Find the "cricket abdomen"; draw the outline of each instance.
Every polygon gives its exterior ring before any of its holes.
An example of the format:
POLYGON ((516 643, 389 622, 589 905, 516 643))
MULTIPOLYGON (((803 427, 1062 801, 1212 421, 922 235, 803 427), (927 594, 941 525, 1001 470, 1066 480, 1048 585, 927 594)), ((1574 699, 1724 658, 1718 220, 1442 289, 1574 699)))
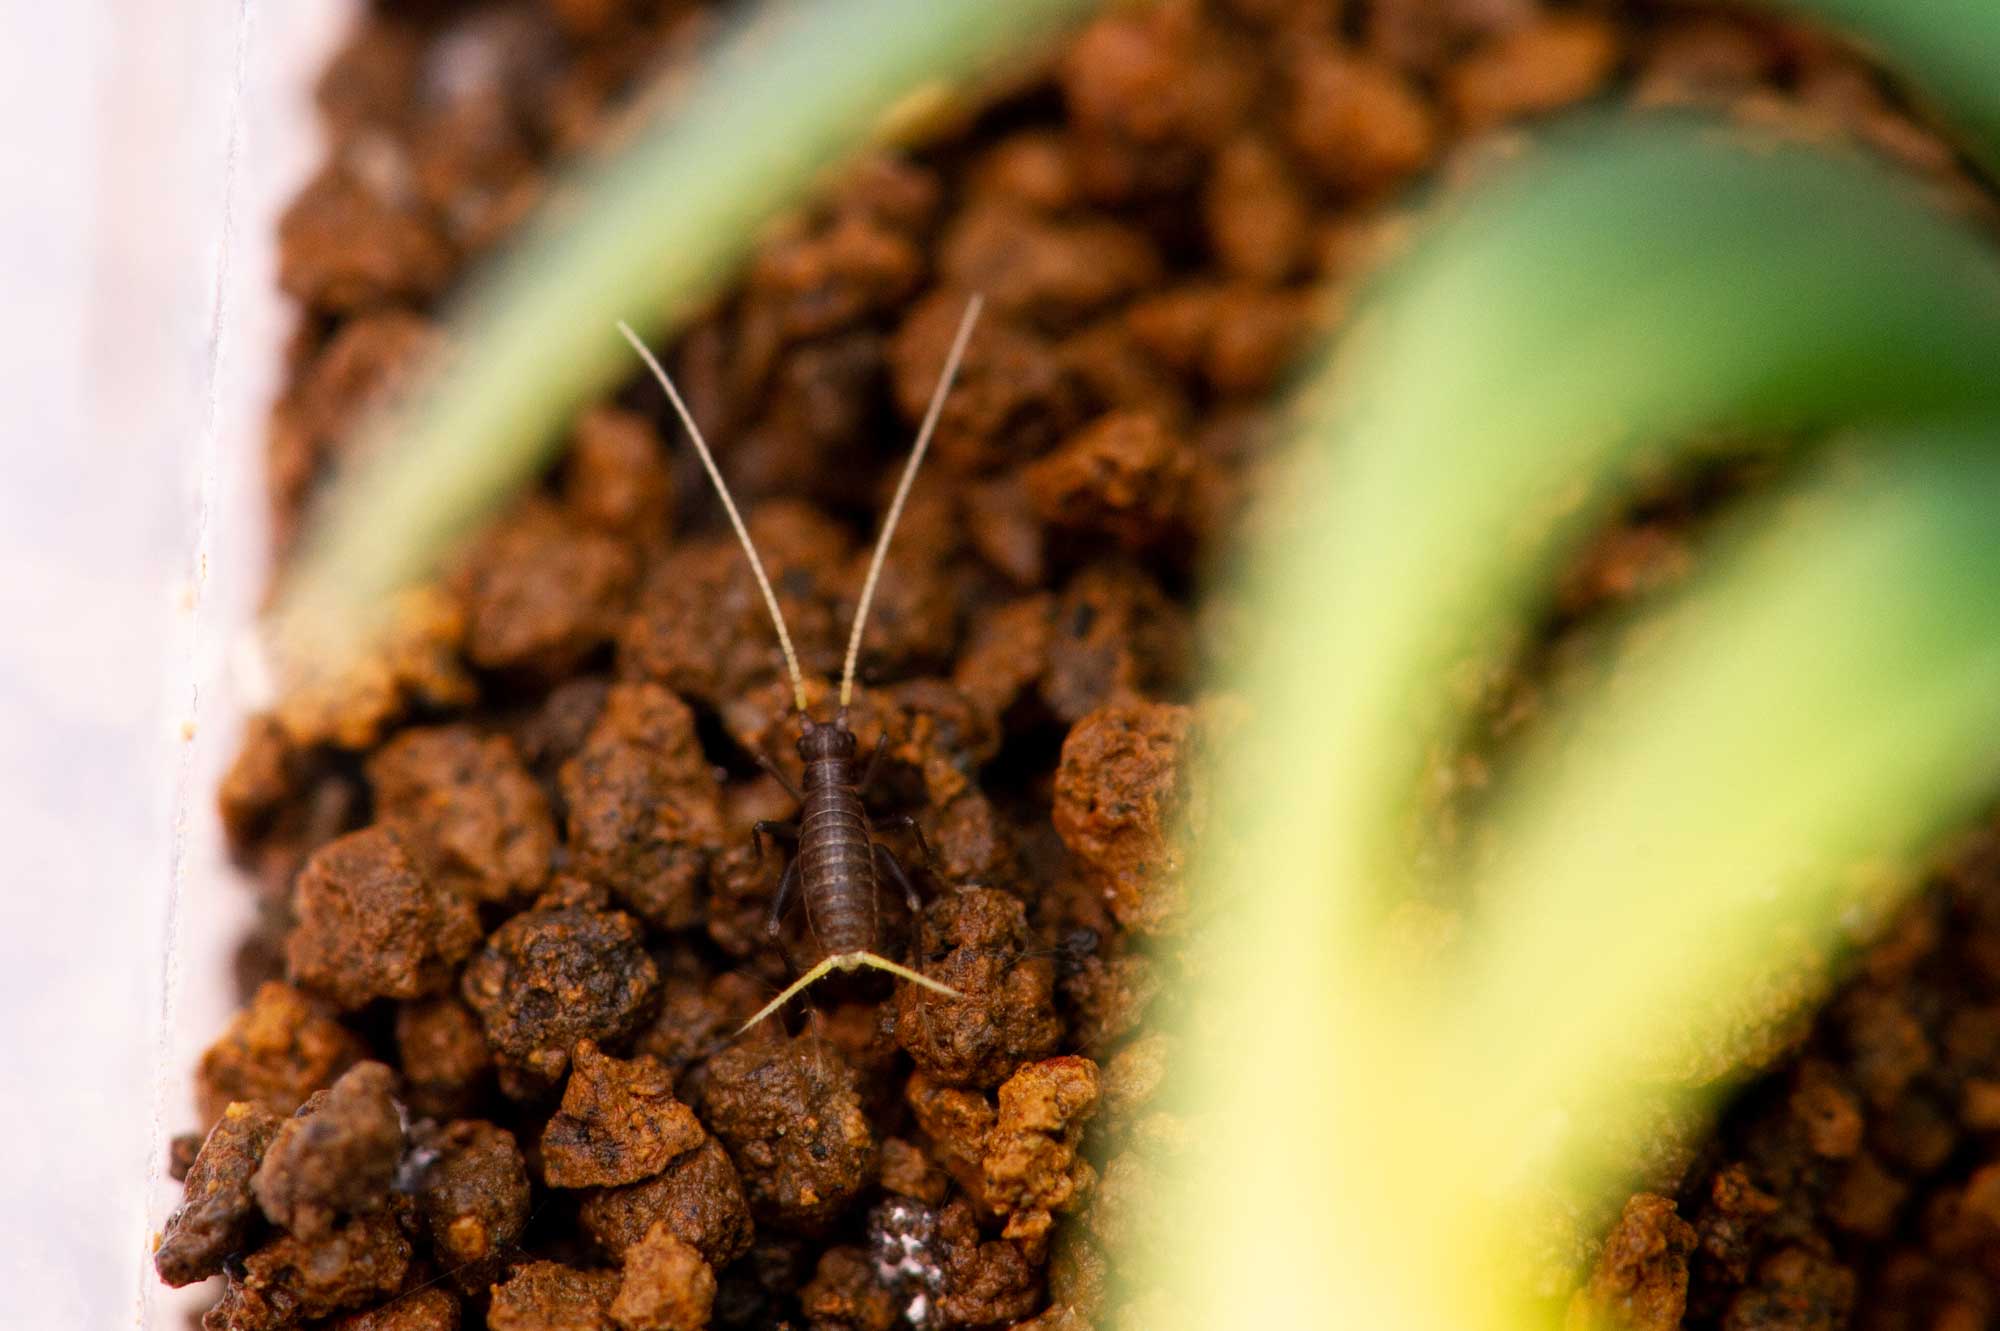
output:
POLYGON ((799 819, 798 859, 800 892, 813 938, 829 954, 881 950, 878 884, 870 832, 851 760, 827 759, 808 762, 799 819))

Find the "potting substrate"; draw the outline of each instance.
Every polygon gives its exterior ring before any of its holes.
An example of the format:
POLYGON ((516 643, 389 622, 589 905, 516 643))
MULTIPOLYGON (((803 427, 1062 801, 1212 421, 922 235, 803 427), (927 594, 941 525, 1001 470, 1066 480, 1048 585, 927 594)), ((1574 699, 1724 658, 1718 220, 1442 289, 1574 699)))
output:
MULTIPOLYGON (((885 892, 886 932, 957 998, 867 975, 829 981, 739 1038, 734 1031, 816 955, 800 911, 775 947, 764 931, 783 856, 759 858, 749 828, 795 808, 758 754, 797 776, 790 689, 751 573, 660 391, 642 371, 576 416, 559 460, 426 586, 406 594, 369 670, 253 717, 219 800, 233 849, 262 894, 262 926, 237 953, 243 1010, 200 1062, 198 1119, 174 1147, 188 1200, 166 1223, 155 1264, 170 1285, 224 1277, 206 1328, 367 1331, 1122 1326, 1109 1254, 1150 1207, 1151 1159, 1201 1147, 1196 1130, 1154 1099, 1173 1048, 1147 1021, 1180 1003, 1181 837, 1200 836, 1204 797, 1190 764, 1231 706, 1199 686, 1229 655, 1237 609, 1200 576, 1253 515, 1292 357, 1339 327, 1353 284, 1399 242, 1417 181, 1466 177, 1541 117, 1598 98, 1628 110, 1700 106, 1783 135, 1863 144, 1953 197, 1975 196, 1956 156, 1851 49, 1800 24, 1720 9, 1498 0, 1175 0, 1103 13, 983 107, 911 148, 872 152, 765 240, 736 284, 663 351, 747 514, 823 715, 878 522, 968 296, 988 301, 888 563, 862 654, 854 723, 864 753, 886 746, 869 808, 916 819, 934 851, 883 830, 928 903, 915 921, 885 892)), ((2000 1311, 2000 840, 1974 833, 1824 1006, 1771 1041, 1765 1068, 1706 1140, 1662 1142, 1655 1190, 1552 1248, 1551 1269, 1637 1328, 1974 1330, 2000 1311)), ((722 13, 676 0, 379 0, 320 80, 327 158, 281 222, 278 282, 301 311, 265 460, 281 560, 312 496, 347 464, 352 426, 443 344, 439 305, 662 70, 696 58, 722 13)), ((1616 606, 1680 582, 1713 499, 1748 479, 1726 470, 1636 504, 1565 576, 1541 648, 1487 708, 1494 742, 1561 679, 1558 648, 1616 606)))

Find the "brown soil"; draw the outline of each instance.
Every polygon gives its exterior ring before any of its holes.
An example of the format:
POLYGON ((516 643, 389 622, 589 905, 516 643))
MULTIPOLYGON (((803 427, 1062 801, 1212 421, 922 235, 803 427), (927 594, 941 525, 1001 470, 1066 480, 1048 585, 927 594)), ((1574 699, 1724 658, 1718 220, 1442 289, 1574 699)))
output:
MULTIPOLYGON (((1171 0, 1094 21, 1034 80, 944 144, 869 160, 777 236, 668 358, 743 500, 809 672, 833 672, 881 505, 969 292, 990 302, 889 564, 861 662, 860 741, 888 746, 875 807, 916 814, 939 855, 913 935, 922 965, 963 997, 859 983, 733 1041, 729 1035, 814 949, 803 929, 773 949, 761 929, 778 870, 750 853, 749 823, 790 813, 754 753, 791 754, 788 692, 751 579, 654 387, 638 378, 579 416, 562 459, 437 582, 400 605, 396 638, 368 678, 256 718, 221 799, 232 842, 267 894, 267 932, 243 947, 244 1012, 200 1065, 202 1146, 157 1261, 169 1283, 226 1277, 209 1328, 694 1328, 1083 1327, 1108 1317, 1105 1248, 1144 1223, 1145 1153, 1186 1131, 1151 1100, 1171 1051, 1140 1019, 1170 992, 1180 900, 1173 837, 1201 819, 1186 763, 1222 712, 1186 692, 1199 667, 1228 656, 1230 607, 1191 601, 1192 572, 1234 530, 1259 478, 1269 394, 1295 349, 1339 316, 1344 290, 1393 239, 1400 186, 1464 166, 1468 139, 1595 96, 1720 106, 1810 134, 1855 136, 1933 174, 1953 165, 1854 58, 1796 27, 1682 9, 1670 16, 1532 0, 1171 0)), ((1936 888, 1833 1005, 1804 1050, 1742 1103, 1675 1198, 1634 1198, 1585 1296, 1642 1327, 1983 1327, 2000 1263, 2000 919, 1990 854, 1936 888)), ((347 427, 437 343, 436 302, 541 196, 551 168, 599 138, 630 94, 714 27, 708 7, 672 0, 380 0, 322 80, 330 158, 282 223, 280 281, 304 312, 269 439, 272 510, 284 545, 308 496, 342 467, 347 427)), ((1565 586, 1565 614, 1673 579, 1687 561, 1673 516, 1616 532, 1565 586)))

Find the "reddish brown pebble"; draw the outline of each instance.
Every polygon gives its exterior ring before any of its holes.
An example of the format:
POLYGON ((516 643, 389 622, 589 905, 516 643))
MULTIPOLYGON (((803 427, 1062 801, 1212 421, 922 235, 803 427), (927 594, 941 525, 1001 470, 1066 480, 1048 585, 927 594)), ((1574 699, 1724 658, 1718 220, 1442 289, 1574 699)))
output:
POLYGON ((314 91, 315 103, 331 129, 344 136, 364 128, 391 128, 400 125, 421 64, 422 48, 419 32, 407 24, 377 17, 376 21, 353 24, 320 73, 314 91))
POLYGON ((309 764, 305 754, 289 742, 284 731, 268 713, 247 718, 237 754, 225 774, 218 795, 218 807, 230 847, 238 855, 247 854, 269 837, 291 801, 297 798, 304 787, 309 764))
POLYGON ((1086 1325, 1103 1309, 1109 1293, 1112 1276, 1109 1262, 1103 1250, 1089 1238, 1083 1226, 1073 1224, 1061 1228, 1052 1250, 1049 1265, 1050 1298, 1059 1306, 1067 1306, 1081 1316, 1086 1325))
POLYGON ((1812 1149, 1817 1155, 1838 1159, 1852 1156, 1860 1147, 1865 1124, 1857 1101, 1840 1083, 1834 1070, 1822 1061, 1808 1060, 1799 1067, 1789 1103, 1793 1114, 1803 1127, 1812 1149))
POLYGON ((1939 1169, 1955 1153, 1960 1139, 1958 1126, 1952 1114, 1926 1089, 1914 1091, 1896 1103, 1878 1119, 1871 1132, 1871 1143, 1884 1160, 1901 1171, 1914 1176, 1927 1175, 1939 1169))
POLYGON ((637 682, 614 685, 581 751, 562 766, 560 786, 567 809, 568 844, 572 871, 603 885, 640 917, 662 929, 684 928, 698 921, 710 850, 721 840, 720 788, 699 742, 692 712, 679 698, 657 684, 637 682))
POLYGON ((995 310, 1039 327, 1073 326, 1079 320, 1158 281, 1162 264, 1151 243, 1140 232, 1109 221, 1060 221, 996 203, 974 205, 961 214, 941 238, 939 260, 942 276, 960 290, 981 292, 995 310))
MULTIPOLYGON (((1078 387, 1047 338, 999 314, 987 315, 968 345, 952 390, 941 409, 934 447, 941 461, 956 473, 990 471, 1038 454, 1080 422, 1084 411, 1078 387)), ((933 393, 968 296, 958 290, 940 288, 911 306, 890 345, 890 361, 897 404, 907 422, 920 420, 933 393)))
POLYGON ((1852 1159, 1827 1197, 1825 1206, 1827 1218, 1838 1228, 1874 1241, 1885 1241, 1893 1233, 1903 1206, 1911 1191, 1909 1185, 1887 1170, 1872 1153, 1862 1152, 1852 1159))
POLYGON ((664 444, 650 422, 640 414, 599 405, 586 411, 575 424, 564 479, 564 501, 575 517, 590 527, 628 537, 642 548, 664 539, 673 493, 664 444))
POLYGON ((1173 534, 1185 511, 1194 459, 1185 442, 1172 433, 1158 417, 1145 411, 1106 414, 1023 471, 1024 484, 1042 518, 1053 526, 1106 536, 1128 550, 1141 550, 1173 534))
POLYGON ((1077 184, 1069 157, 1067 141, 1057 134, 1033 130, 1012 134, 987 151, 973 171, 973 191, 1046 212, 1063 211, 1077 200, 1077 184))
POLYGON ((612 1320, 624 1331, 698 1331, 708 1325, 716 1291, 715 1274, 696 1249, 676 1237, 665 1223, 655 1223, 640 1241, 626 1250, 620 1287, 609 1309, 612 1320))
POLYGON ((1748 1279, 1751 1262, 1764 1224, 1780 1207, 1779 1201, 1753 1184, 1742 1164, 1732 1164, 1715 1173, 1709 1182, 1707 1202, 1694 1218, 1703 1257, 1715 1263, 1725 1286, 1741 1285, 1748 1279))
POLYGON ((976 797, 977 773, 999 751, 1000 737, 985 713, 954 687, 936 679, 911 679, 884 689, 871 690, 869 701, 882 732, 883 759, 876 778, 891 790, 899 772, 914 773, 930 805, 943 808, 962 796, 976 797))
POLYGON ((488 1331, 613 1331, 608 1309, 619 1288, 619 1274, 609 1271, 584 1271, 552 1261, 530 1261, 514 1268, 504 1281, 494 1285, 487 1317, 488 1331))
POLYGON ((1293 148, 1325 183, 1359 194, 1374 194, 1404 182, 1428 164, 1437 150, 1438 133, 1433 114, 1407 78, 1393 67, 1333 47, 1315 46, 1302 50, 1292 66, 1293 101, 1287 126, 1293 148))
POLYGON ((828 1225, 874 1178, 878 1162, 877 1143, 856 1091, 856 1075, 836 1046, 825 1040, 805 1038, 774 1043, 736 1044, 709 1061, 702 1102, 706 1120, 738 1164, 753 1210, 781 1225, 808 1234, 828 1225))
POLYGON ((949 1185, 948 1177, 926 1157, 923 1151, 910 1142, 898 1137, 889 1137, 883 1141, 881 1155, 881 1183, 885 1190, 932 1205, 940 1204, 946 1197, 949 1185))
POLYGON ((340 313, 390 301, 433 296, 443 288, 454 260, 452 252, 430 219, 395 200, 385 199, 355 175, 337 167, 321 172, 279 220, 280 286, 301 303, 340 313))
POLYGON ((400 1005, 395 1018, 394 1037, 404 1085, 404 1098, 414 1116, 447 1119, 467 1115, 489 1083, 493 1063, 482 1035, 478 1018, 457 998, 447 995, 400 1005))
POLYGON ((1732 1299, 1721 1322, 1722 1331, 1834 1331, 1847 1325, 1856 1292, 1853 1271, 1802 1247, 1786 1247, 1760 1264, 1755 1281, 1732 1299))
MULTIPOLYGON (((927 534, 911 522, 922 491, 916 491, 899 529, 895 547, 900 558, 885 565, 880 574, 857 664, 857 678, 865 689, 871 682, 924 673, 948 663, 957 645, 959 628, 958 587, 950 577, 951 557, 958 536, 954 527, 948 540, 941 536, 926 545, 921 538, 927 534)), ((855 554, 838 582, 842 601, 857 605, 872 554, 855 554)))
MULTIPOLYGON (((681 696, 718 708, 783 675, 783 666, 765 605, 737 542, 725 533, 679 545, 649 570, 619 637, 618 672, 628 678, 652 680, 681 696)), ((804 669, 811 675, 838 672, 845 610, 834 602, 833 579, 852 551, 850 535, 808 506, 787 500, 759 504, 747 514, 747 525, 773 583, 804 669)))
POLYGON ((529 1218, 531 1194, 527 1171, 512 1133, 482 1120, 466 1120, 420 1133, 416 1158, 421 1164, 416 1206, 436 1255, 446 1264, 453 1280, 469 1294, 481 1290, 496 1275, 503 1260, 510 1255, 529 1218))
POLYGON ((1189 397, 1198 388, 1172 372, 1138 344, 1120 313, 1111 313, 1063 340, 1058 349, 1066 367, 1091 407, 1108 411, 1140 411, 1150 413, 1179 429, 1195 414, 1189 397))
MULTIPOLYGON (((533 712, 522 718, 513 733, 523 758, 540 784, 553 791, 561 765, 579 752, 602 711, 611 683, 598 676, 577 676, 554 687, 533 712)), ((557 791, 554 811, 559 826, 566 816, 557 791)))
POLYGON ((767 308, 780 336, 788 340, 817 337, 846 328, 875 313, 898 306, 914 288, 925 266, 923 255, 908 237, 863 214, 848 212, 833 217, 822 228, 781 238, 761 249, 746 280, 751 298, 767 308))
POLYGON ((404 1142, 400 1111, 393 1098, 395 1074, 383 1064, 363 1061, 347 1071, 328 1091, 318 1093, 280 1126, 255 1176, 254 1187, 261 1209, 271 1221, 303 1239, 316 1239, 332 1231, 340 1217, 369 1213, 384 1205, 402 1156, 404 1142))
POLYGON ((1132 1260, 1168 1260, 1177 1249, 1175 1239, 1165 1226, 1158 1165, 1137 1150, 1127 1149, 1105 1159, 1093 1201, 1082 1217, 1092 1236, 1107 1252, 1128 1254, 1132 1260))
POLYGON ((1060 75, 1071 131, 1075 168, 1086 192, 1099 199, 1114 200, 1167 193, 1185 188, 1196 176, 1204 156, 1233 133, 1258 98, 1257 73, 1250 54, 1195 3, 1174 2, 1109 12, 1083 30, 1064 53, 1060 75))
POLYGON ((842 1245, 829 1248, 821 1255, 814 1276, 800 1292, 801 1308, 813 1327, 841 1328, 845 1331, 889 1331, 903 1312, 892 1292, 877 1278, 874 1264, 866 1251, 858 1247, 842 1245))
POLYGON ((753 1224, 735 1164, 720 1144, 711 1139, 695 1150, 675 1159, 661 1175, 643 1182, 596 1192, 586 1197, 579 1211, 584 1229, 613 1256, 622 1257, 657 1224, 663 1223, 673 1235, 695 1248, 713 1267, 722 1267, 742 1256, 751 1247, 753 1224))
POLYGON ((1098 1068, 1090 1059, 1068 1056, 1027 1064, 999 1088, 997 1120, 986 1142, 982 1171, 986 1185, 983 1195, 987 1205, 1008 1218, 1003 1237, 1037 1242, 1046 1238, 1053 1223, 1051 1214, 1070 1210, 1089 1186, 1095 1174, 1077 1155, 1083 1127, 1096 1110, 1099 1092, 1098 1068))
POLYGON ((1054 1304, 1033 1318, 1014 1323, 1008 1331, 1092 1331, 1096 1324, 1088 1315, 1066 1304, 1054 1304))
MULTIPOLYGON (((722 1045, 764 1002, 770 990, 750 974, 730 970, 709 983, 704 976, 671 973, 663 984, 658 1016, 638 1035, 636 1051, 655 1057, 678 1077, 722 1045)), ((767 882, 762 900, 768 907, 769 887, 767 882)))
POLYGON ((1968 1079, 1963 1088, 1960 1115, 1965 1125, 1973 1130, 1987 1132, 2000 1130, 2000 1080, 1985 1078, 1968 1079))
POLYGON ((927 909, 922 926, 922 954, 932 958, 926 974, 958 991, 956 998, 910 984, 899 989, 896 1012, 897 1040, 922 1070, 943 1083, 992 1087, 1006 1079, 1020 1063, 1052 1054, 1063 1033, 1051 1001, 1055 982, 1053 958, 1034 955, 1022 902, 998 889, 967 888, 937 900, 927 909))
POLYGON ((1102 1088, 1105 1112, 1112 1121, 1124 1120, 1148 1103, 1164 1082, 1170 1058, 1171 1038, 1164 1031, 1149 1031, 1124 1044, 1108 1060, 1103 1068, 1102 1088))
POLYGON ((1018 470, 965 483, 963 498, 968 543, 985 563, 1019 589, 1030 589, 1044 582, 1048 571, 1047 536, 1018 470))
POLYGON ((1231 275, 1262 284, 1276 284, 1295 274, 1305 259, 1311 219, 1309 204, 1284 155, 1262 135, 1245 134, 1231 141, 1215 159, 1203 191, 1202 210, 1210 247, 1222 268, 1231 275))
POLYGON ((504 736, 483 736, 467 725, 406 730, 373 754, 366 765, 378 822, 388 823, 431 881, 478 901, 503 902, 536 892, 547 879, 556 836, 545 796, 523 765, 512 741, 504 736))
POLYGON ((167 1174, 175 1182, 184 1184, 197 1158, 204 1141, 204 1135, 196 1133, 177 1133, 167 1142, 167 1174))
POLYGON ((461 1309, 458 1297, 447 1291, 433 1287, 398 1296, 380 1307, 340 1318, 331 1323, 326 1331, 459 1331, 461 1324, 461 1309))
POLYGON ((207 1136, 187 1175, 182 1202, 168 1218, 161 1241, 154 1253, 154 1268, 165 1283, 178 1288, 220 1273, 225 1259, 246 1247, 258 1214, 251 1180, 282 1120, 259 1104, 232 1103, 207 1136))
POLYGON ((1447 96, 1454 111, 1466 128, 1476 130, 1522 116, 1555 110, 1590 96, 1605 85, 1619 60, 1618 35, 1609 23, 1594 14, 1565 14, 1550 17, 1484 44, 1452 68, 1446 82, 1447 96))
POLYGON ((372 650, 357 659, 335 658, 333 669, 320 669, 320 662, 295 662, 298 678, 287 681, 273 713, 291 743, 302 747, 324 744, 346 749, 363 749, 378 742, 386 729, 412 706, 446 709, 465 706, 475 699, 478 691, 460 656, 465 630, 464 608, 452 594, 435 585, 420 585, 392 596, 372 650))
POLYGON ((1573 1331, 1678 1331, 1684 1310, 1688 1280, 1688 1260, 1696 1240, 1695 1231, 1677 1216, 1671 1199, 1640 1193, 1626 1203, 1622 1216, 1607 1237, 1587 1283, 1571 1300, 1566 1325, 1573 1331))
MULTIPOLYGON (((366 816, 366 788, 359 775, 332 761, 323 750, 295 751, 275 722, 269 722, 269 733, 277 733, 287 752, 298 756, 287 764, 286 786, 276 794, 274 803, 231 845, 241 864, 251 874, 260 893, 260 925, 268 925, 274 965, 261 979, 283 977, 283 936, 291 926, 289 899, 298 874, 311 852, 333 838, 361 826, 366 816)), ((246 810, 224 808, 224 819, 248 814, 246 810)))
MULTIPOLYGON (((856 329, 828 339, 777 349, 774 330, 759 325, 759 332, 749 335, 754 355, 773 354, 756 417, 727 449, 726 476, 741 495, 810 493, 859 496, 864 473, 851 466, 858 445, 877 428, 880 386, 886 350, 882 334, 856 329)), ((763 513, 772 503, 758 504, 751 521, 770 521, 763 513)), ((777 500, 777 513, 792 506, 777 500)), ((796 587, 801 581, 796 572, 789 579, 796 587)))
POLYGON ((1054 628, 1054 598, 1045 592, 989 607, 974 621, 952 680, 961 693, 998 722, 1039 680, 1048 666, 1049 644, 1054 628))
POLYGON ((1310 298, 1295 292, 1239 284, 1198 284, 1165 291, 1134 302, 1125 312, 1124 323, 1135 343, 1177 372, 1200 375, 1216 393, 1241 395, 1260 394, 1275 386, 1308 324, 1310 298))
POLYGON ((938 1234, 945 1253, 943 1263, 944 1291, 937 1304, 943 1326, 975 1327, 1001 1325, 1029 1316, 1041 1302, 1043 1293, 1041 1272, 1019 1244, 1004 1239, 983 1240, 971 1207, 963 1198, 948 1205, 940 1215, 938 1234))
POLYGON ((1119 1039, 1138 1029, 1149 1007, 1165 983, 1158 964, 1145 952, 1132 949, 1120 939, 1109 956, 1090 955, 1062 974, 1061 986, 1063 994, 1076 1013, 1076 1038, 1081 1048, 1096 1050, 1106 1048, 1119 1039))
POLYGON ((871 150, 852 162, 839 180, 829 183, 828 206, 836 213, 858 215, 905 234, 920 235, 927 233, 938 215, 943 198, 943 186, 937 173, 895 150, 871 150))
POLYGON ((1932 1065, 1936 1055, 1923 1026, 1901 993, 1892 990, 1863 987, 1854 989, 1837 1002, 1834 1012, 1851 1051, 1850 1076, 1868 1104, 1878 1107, 1894 1105, 1920 1072, 1932 1065))
POLYGON ((326 995, 345 1008, 356 1008, 376 998, 417 998, 448 986, 455 968, 477 944, 481 932, 474 906, 456 890, 428 880, 393 829, 378 825, 343 837, 315 852, 301 874, 293 898, 299 924, 286 946, 289 968, 295 983, 326 995))
POLYGON ((621 623, 638 570, 636 554, 625 540, 582 524, 548 501, 528 500, 488 532, 472 554, 463 581, 468 614, 466 656, 474 665, 487 669, 521 672, 553 679, 574 668, 613 635, 621 623))
POLYGON ((929 1140, 931 1156, 974 1200, 983 1202, 985 1183, 983 1164, 988 1139, 996 1120, 996 1111, 988 1096, 978 1091, 942 1085, 919 1070, 905 1084, 904 1096, 919 1126, 929 1140))
POLYGON ((1186 614, 1166 596, 1155 579, 1129 563, 1094 564, 1080 571, 1064 586, 1056 604, 1048 646, 1048 665, 1039 692, 1055 716, 1070 723, 1109 703, 1166 691, 1177 682, 1191 647, 1191 630, 1186 614))
POLYGON ((363 1307, 399 1290, 410 1268, 412 1249, 394 1213, 384 1210, 356 1218, 330 1234, 311 1240, 285 1234, 243 1259, 240 1272, 232 1272, 221 1301, 204 1316, 205 1331, 277 1331, 344 1310, 363 1307))
POLYGON ((262 984, 248 1008, 238 1014, 222 1037, 204 1053, 198 1073, 198 1093, 204 1120, 215 1123, 234 1100, 251 1102, 287 1117, 316 1090, 327 1085, 365 1053, 359 1041, 343 1027, 315 1010, 302 993, 282 983, 262 984))
POLYGON ((602 908, 601 898, 572 881, 562 881, 534 907, 507 921, 465 968, 461 986, 464 999, 480 1017, 500 1068, 502 1091, 521 1099, 550 1089, 566 1070, 570 1048, 580 1039, 611 1041, 627 1036, 644 1024, 658 988, 658 972, 642 945, 643 929, 634 916, 602 908))
POLYGON ((1188 833, 1193 793, 1187 768, 1193 713, 1186 707, 1164 704, 1107 706, 1080 721, 1065 740, 1056 779, 1054 822, 1059 835, 1099 888, 1121 925, 1142 933, 1160 933, 1174 928, 1184 908, 1181 839, 1188 833))
POLYGON ((573 1050, 570 1075, 560 1108, 543 1130, 541 1145, 543 1178, 552 1187, 571 1188, 616 1186, 659 1174, 674 1157, 701 1144, 706 1134, 691 1110, 674 1098, 672 1078, 656 1059, 643 1055, 628 1061, 604 1056, 586 1039, 573 1050))
POLYGON ((1660 33, 1641 56, 1634 87, 1634 98, 1640 105, 1727 104, 1742 97, 1771 75, 1773 53, 1750 24, 1737 17, 1717 14, 1674 25, 1660 33))

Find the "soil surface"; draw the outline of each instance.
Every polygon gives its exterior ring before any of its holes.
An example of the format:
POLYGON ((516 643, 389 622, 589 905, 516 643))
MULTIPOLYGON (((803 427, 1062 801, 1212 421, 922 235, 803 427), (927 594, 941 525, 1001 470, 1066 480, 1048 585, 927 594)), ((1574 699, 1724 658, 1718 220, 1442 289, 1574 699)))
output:
MULTIPOLYGON (((772 233, 740 281, 667 355, 742 502, 810 675, 834 674, 876 522, 970 292, 989 301, 893 551, 864 647, 855 730, 885 753, 871 808, 916 817, 937 857, 885 832, 928 904, 885 935, 959 998, 877 980, 827 985, 739 1039, 731 1032, 817 953, 802 919, 774 946, 763 929, 780 868, 752 852, 749 825, 793 807, 757 754, 797 774, 788 688, 752 579, 657 388, 639 376, 577 416, 560 461, 439 578, 399 605, 395 637, 365 676, 255 717, 220 799, 234 847, 265 893, 265 927, 240 950, 244 1009, 200 1064, 200 1121, 175 1150, 189 1189, 156 1254, 169 1284, 221 1277, 214 1331, 810 1327, 1067 1328, 1116 1324, 1105 1252, 1147 1214, 1147 1151, 1175 1148, 1186 1129, 1151 1101, 1172 1050, 1141 1021, 1171 994, 1180 906, 1176 838, 1201 816, 1187 766, 1219 714, 1190 684, 1229 651, 1231 607, 1193 599, 1196 573, 1258 492, 1271 394, 1296 350, 1339 323, 1352 282, 1395 244, 1405 185, 1464 170, 1524 121, 1593 98, 1709 106, 1811 136, 1856 138, 1939 180, 1955 165, 1855 57, 1800 28, 1724 14, 1484 0, 1173 0, 1096 19, 1039 72, 941 143, 858 162, 815 208, 772 233)), ((1867 960, 1803 1047, 1744 1099, 1675 1195, 1633 1198, 1581 1297, 1643 1328, 1985 1327, 2000 1250, 2000 855, 1972 850, 1867 960)), ((634 93, 714 32, 715 10, 674 0, 384 0, 366 16, 319 86, 330 154, 282 223, 279 281, 303 311, 268 448, 273 521, 286 546, 309 496, 345 465, 348 427, 441 342, 438 302, 543 196, 555 167, 605 137, 634 93)), ((1673 582, 1689 564, 1686 512, 1666 506, 1612 532, 1564 584, 1565 616, 1673 582)))

